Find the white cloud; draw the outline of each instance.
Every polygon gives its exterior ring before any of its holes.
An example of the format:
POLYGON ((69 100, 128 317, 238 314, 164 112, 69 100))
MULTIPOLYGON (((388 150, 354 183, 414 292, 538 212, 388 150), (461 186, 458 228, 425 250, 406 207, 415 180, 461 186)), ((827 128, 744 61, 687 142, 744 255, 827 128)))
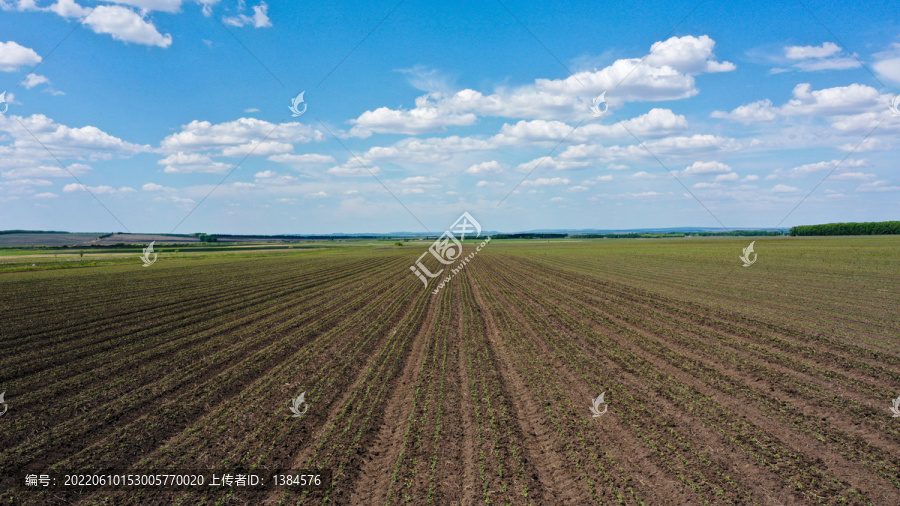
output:
POLYGON ((665 155, 675 157, 695 157, 701 154, 711 155, 741 149, 741 143, 731 138, 707 134, 696 134, 689 137, 679 136, 647 141, 642 146, 637 144, 622 146, 604 146, 596 144, 582 144, 568 147, 559 157, 564 160, 586 160, 591 159, 603 161, 622 160, 640 160, 653 159, 649 152, 656 156, 665 155))
POLYGON ((772 192, 777 193, 786 193, 799 191, 799 188, 794 187, 782 184, 777 184, 772 188, 772 192))
POLYGON ((118 194, 131 193, 136 191, 135 189, 128 187, 121 187, 117 189, 110 186, 101 186, 91 187, 76 183, 72 183, 64 186, 62 191, 67 192, 89 191, 94 194, 108 194, 113 195, 118 194))
POLYGON ((4 178, 18 179, 35 177, 36 178, 62 178, 82 175, 91 170, 90 166, 78 163, 67 165, 67 170, 59 166, 45 165, 32 167, 16 168, 1 172, 4 178))
POLYGON ((163 35, 158 32, 155 26, 130 9, 116 5, 99 5, 84 19, 83 24, 87 25, 96 33, 103 33, 111 35, 115 40, 165 48, 171 45, 172 39, 170 34, 163 35))
POLYGON ((823 115, 823 116, 858 113, 882 107, 884 103, 876 89, 869 86, 857 84, 841 87, 836 87, 819 90, 812 90, 809 82, 796 85, 792 93, 794 98, 781 108, 782 114, 791 115, 803 114, 808 115, 823 115))
POLYGON ((873 69, 883 77, 896 83, 900 83, 900 57, 894 58, 887 58, 876 62, 872 65, 873 69))
POLYGON ((578 192, 587 191, 589 188, 586 186, 578 185, 570 187, 566 190, 569 192, 578 192))
POLYGON ((582 181, 581 185, 593 185, 599 182, 604 182, 611 181, 614 179, 612 175, 602 175, 594 178, 595 179, 586 180, 582 181))
POLYGON ((327 163, 336 163, 336 161, 331 155, 311 154, 281 154, 269 156, 267 159, 274 162, 293 164, 299 164, 314 163, 318 164, 327 163))
POLYGON ((256 156, 267 156, 286 153, 293 150, 293 145, 288 143, 268 141, 256 142, 227 147, 222 150, 222 155, 233 157, 256 156))
POLYGON ((208 17, 212 15, 212 6, 216 5, 220 0, 196 0, 196 2, 202 6, 202 11, 204 15, 208 17))
POLYGON ((343 164, 329 168, 327 172, 334 175, 342 177, 360 177, 380 174, 380 168, 372 164, 370 160, 363 158, 356 159, 355 157, 350 159, 343 164))
POLYGON ((849 172, 831 176, 829 179, 846 180, 860 180, 873 179, 878 176, 875 174, 870 174, 859 172, 849 172))
POLYGON ((327 193, 323 191, 318 191, 320 192, 310 193, 305 195, 305 197, 310 198, 327 198, 328 194, 327 193))
POLYGON ((859 142, 849 143, 839 146, 839 150, 847 152, 863 152, 878 151, 890 149, 889 145, 880 139, 872 137, 868 137, 859 142))
POLYGON ((47 198, 56 198, 60 197, 56 194, 49 192, 42 192, 44 193, 40 193, 33 195, 35 196, 33 197, 46 199, 47 198))
POLYGON ((223 22, 230 25, 240 27, 248 25, 252 25, 256 28, 271 27, 272 25, 270 20, 267 15, 268 5, 264 2, 262 2, 258 5, 252 7, 253 15, 249 16, 244 14, 240 14, 236 16, 228 17, 223 17, 223 22))
POLYGON ((401 181, 401 184, 423 184, 434 183, 439 180, 433 177, 419 176, 414 176, 412 177, 408 177, 401 181))
POLYGON ((476 183, 477 188, 478 187, 496 187, 505 186, 505 183, 502 182, 490 181, 483 180, 476 183))
POLYGON ((31 73, 27 75, 22 84, 26 89, 30 89, 40 84, 49 83, 49 79, 44 76, 31 73))
POLYGON ((280 174, 270 170, 257 172, 254 176, 256 182, 261 184, 282 186, 287 185, 294 184, 297 182, 297 178, 293 176, 280 174))
POLYGON ((145 12, 154 11, 158 11, 170 13, 175 13, 179 12, 181 6, 182 0, 111 0, 115 3, 129 5, 140 9, 145 12))
POLYGON ((57 0, 57 2, 42 10, 53 12, 63 17, 70 18, 82 18, 90 13, 90 9, 79 5, 73 0, 57 0))
POLYGON ((606 125, 599 123, 583 124, 577 129, 561 121, 532 120, 530 121, 522 120, 514 125, 504 124, 499 133, 494 139, 505 144, 523 145, 528 143, 557 141, 565 138, 573 143, 582 142, 593 142, 600 138, 613 138, 628 137, 632 134, 642 139, 659 138, 682 132, 688 128, 688 122, 684 116, 675 114, 669 109, 655 108, 637 117, 621 121, 621 124, 606 125))
POLYGON ((32 49, 20 45, 14 41, 0 42, 0 71, 11 72, 18 71, 21 66, 31 66, 41 62, 41 57, 32 49))
POLYGON ((428 99, 431 95, 427 95, 416 100, 417 108, 410 110, 399 109, 395 110, 383 106, 373 111, 366 111, 356 119, 349 122, 355 126, 350 131, 350 135, 363 138, 369 137, 373 133, 406 134, 414 135, 431 132, 445 131, 447 126, 466 126, 474 124, 477 120, 477 116, 472 113, 454 114, 443 111, 435 105, 429 104, 428 99))
POLYGON ((714 111, 709 115, 714 118, 728 119, 746 124, 763 121, 770 121, 775 120, 777 116, 776 111, 772 106, 772 102, 767 99, 736 107, 732 112, 714 111))
POLYGON ((146 183, 140 188, 144 191, 149 191, 153 192, 158 191, 174 191, 174 189, 170 188, 154 183, 146 183))
POLYGON ((715 177, 714 182, 728 181, 735 181, 739 179, 739 174, 732 172, 727 174, 721 174, 715 177))
POLYGON ((71 158, 87 158, 92 159, 109 158, 113 155, 125 156, 150 150, 150 146, 142 146, 130 143, 108 134, 93 126, 74 128, 59 124, 44 115, 36 114, 29 117, 7 116, 0 115, 0 132, 6 132, 15 140, 9 151, 3 152, 3 146, 0 146, 0 167, 11 165, 17 167, 33 164, 39 160, 55 161, 54 157, 49 155, 48 150, 60 159, 71 158))
POLYGON ((696 161, 684 170, 677 173, 677 175, 690 175, 713 174, 731 173, 734 170, 726 164, 716 161, 696 161))
POLYGON ((202 151, 216 149, 236 148, 257 143, 264 139, 268 142, 301 143, 324 140, 324 136, 321 132, 301 123, 293 122, 278 125, 255 118, 241 118, 234 121, 216 124, 195 120, 183 126, 180 132, 168 136, 159 144, 165 152, 190 151, 202 151))
MULTIPOLYGON (((799 61, 792 67, 803 71, 834 70, 841 70, 859 67, 862 65, 855 59, 850 57, 840 57, 836 55, 842 50, 838 45, 831 42, 825 42, 820 46, 793 46, 785 47, 785 57, 790 60, 794 60, 799 61)), ((786 69, 776 69, 777 73, 786 69)))
POLYGON ((569 184, 570 180, 567 178, 553 177, 555 178, 538 178, 534 180, 527 180, 522 183, 521 186, 526 187, 552 186, 565 185, 569 184))
POLYGON ((869 164, 868 160, 863 159, 857 160, 847 160, 843 161, 835 159, 830 161, 825 161, 797 166, 787 170, 781 169, 777 169, 766 177, 767 180, 773 179, 777 179, 784 176, 793 177, 799 177, 814 173, 831 171, 840 166, 844 168, 863 167, 869 164))
POLYGON ((793 59, 797 60, 811 58, 822 58, 831 56, 841 50, 837 44, 830 42, 826 42, 819 46, 795 46, 785 47, 785 56, 789 59, 793 59))
POLYGON ((890 186, 888 181, 884 180, 876 181, 862 184, 855 190, 858 192, 877 192, 900 191, 900 186, 890 186))
POLYGON ((350 123, 354 125, 349 134, 365 138, 374 133, 403 133, 412 135, 443 131, 449 126, 465 126, 473 124, 479 116, 531 119, 578 121, 586 117, 590 99, 604 91, 616 89, 607 99, 612 105, 620 105, 627 101, 643 100, 647 101, 672 100, 692 97, 698 93, 693 76, 702 73, 732 71, 735 67, 730 62, 716 62, 713 55, 715 42, 706 35, 698 37, 674 37, 654 44, 646 58, 621 59, 601 70, 580 72, 563 80, 539 79, 532 84, 511 88, 499 88, 487 95, 475 90, 465 89, 454 93, 432 92, 417 98, 415 108, 411 110, 383 108, 365 112, 350 123))
POLYGON ((475 164, 466 169, 465 173, 470 174, 495 173, 502 173, 503 169, 499 162, 495 161, 489 161, 475 164))
MULTIPOLYGON (((858 114, 872 114, 876 111, 883 112, 887 110, 886 106, 890 101, 891 96, 879 93, 875 88, 855 83, 847 86, 813 90, 808 82, 795 85, 792 93, 794 97, 781 107, 773 107, 771 101, 767 99, 740 106, 730 112, 714 111, 710 117, 733 120, 746 124, 762 121, 770 121, 779 116, 809 115, 827 117, 858 114)), ((854 126, 848 126, 843 129, 857 128, 854 126)), ((838 127, 838 121, 833 125, 838 127)))
POLYGON ((220 162, 215 162, 207 155, 192 153, 176 152, 156 162, 160 165, 165 165, 164 172, 174 174, 197 173, 214 173, 219 174, 224 173, 229 169, 230 165, 220 162))

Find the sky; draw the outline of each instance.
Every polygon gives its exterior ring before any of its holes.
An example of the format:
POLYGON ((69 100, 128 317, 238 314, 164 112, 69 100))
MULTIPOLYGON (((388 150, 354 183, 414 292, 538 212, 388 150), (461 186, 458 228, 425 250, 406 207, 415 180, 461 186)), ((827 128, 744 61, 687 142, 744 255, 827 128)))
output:
POLYGON ((305 2, 205 0, 0 0, 0 228, 99 232, 281 234, 441 232, 467 211, 489 231, 679 227, 766 228, 831 222, 897 220, 900 209, 900 14, 891 2, 841 3, 811 0, 784 2, 687 1, 613 2, 443 1, 305 2))

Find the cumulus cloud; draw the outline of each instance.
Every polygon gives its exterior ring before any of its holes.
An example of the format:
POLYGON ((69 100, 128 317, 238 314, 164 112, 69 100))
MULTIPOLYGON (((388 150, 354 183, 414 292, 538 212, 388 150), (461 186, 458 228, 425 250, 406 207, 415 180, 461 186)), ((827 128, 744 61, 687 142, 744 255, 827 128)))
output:
POLYGON ((584 119, 588 110, 589 98, 609 90, 608 101, 615 106, 630 101, 651 101, 689 98, 697 94, 694 76, 703 73, 734 71, 735 66, 728 62, 716 62, 713 53, 715 42, 706 35, 698 37, 691 36, 677 37, 655 43, 644 58, 622 59, 603 69, 578 73, 565 79, 538 79, 532 84, 511 88, 499 88, 487 95, 473 89, 465 89, 452 94, 441 92, 432 92, 417 98, 414 109, 392 109, 384 107, 365 112, 349 123, 354 125, 349 134, 354 136, 367 137, 374 133, 400 133, 414 135, 430 132, 445 131, 447 127, 472 125, 479 117, 491 116, 520 119, 577 120, 584 119))
POLYGON ((0 146, 0 167, 11 167, 18 168, 34 165, 40 165, 42 161, 57 163, 57 159, 75 158, 80 159, 107 159, 115 156, 124 157, 141 152, 149 151, 151 147, 133 144, 111 135, 93 126, 87 126, 75 128, 59 124, 40 113, 27 117, 0 115, 0 140, 13 140, 9 147, 0 146), (9 136, 4 136, 3 131, 9 136))
POLYGON ((569 147, 558 157, 564 161, 581 160, 613 161, 626 160, 642 160, 653 159, 649 152, 656 156, 666 156, 678 158, 686 158, 740 150, 743 144, 735 139, 708 134, 696 134, 692 136, 676 136, 647 141, 640 145, 621 145, 606 146, 595 144, 581 144, 569 147))
POLYGON ((278 125, 255 118, 241 118, 234 121, 216 124, 206 121, 195 120, 183 126, 180 132, 167 136, 159 145, 164 152, 191 151, 203 151, 233 148, 230 152, 236 154, 261 141, 273 143, 305 143, 324 140, 324 135, 318 130, 297 122, 285 123, 278 125))
POLYGON ((503 173, 503 169, 499 162, 495 161, 487 161, 470 166, 465 172, 468 174, 499 173, 503 173))
POLYGON ((421 176, 414 176, 412 177, 408 177, 401 181, 401 184, 424 184, 435 183, 439 180, 433 177, 421 176))
POLYGON ((82 21, 96 33, 110 34, 115 40, 165 48, 171 45, 172 39, 170 34, 163 35, 159 33, 154 25, 146 20, 137 13, 128 8, 116 5, 99 5, 82 21))
POLYGON ((677 115, 668 109, 655 108, 642 115, 622 121, 618 124, 606 125, 599 123, 583 124, 573 131, 573 127, 561 121, 534 120, 530 121, 522 120, 514 125, 504 124, 499 133, 494 140, 507 145, 522 145, 527 143, 556 141, 564 139, 573 142, 590 142, 602 138, 619 138, 628 137, 632 134, 643 139, 659 138, 682 132, 688 128, 688 123, 684 115, 677 115))
MULTIPOLYGON (((830 42, 825 42, 819 46, 789 46, 784 48, 785 54, 785 58, 789 60, 798 61, 791 68, 803 71, 832 70, 840 70, 860 67, 861 65, 855 58, 838 56, 837 54, 841 52, 841 48, 837 44, 830 42)), ((786 69, 775 69, 777 73, 786 69)))
POLYGON ((49 83, 49 79, 44 76, 31 73, 27 75, 25 79, 22 81, 22 85, 27 89, 31 89, 40 84, 49 83))
POLYGON ((342 177, 360 177, 380 174, 380 168, 367 159, 363 158, 351 158, 343 164, 329 168, 327 173, 342 177))
POLYGON ((94 194, 102 194, 117 195, 135 192, 135 189, 128 187, 115 188, 110 186, 98 186, 92 187, 76 183, 68 184, 63 187, 63 192, 70 192, 89 191, 94 194))
POLYGON ((714 111, 709 115, 714 118, 728 119, 746 124, 765 121, 774 121, 777 117, 777 113, 770 100, 766 99, 739 106, 730 112, 718 111, 714 111))
POLYGON ((196 153, 192 153, 176 152, 156 162, 160 165, 165 165, 164 172, 172 174, 201 173, 213 173, 218 174, 225 173, 230 167, 229 165, 221 162, 215 162, 207 155, 196 153))
POLYGON ((152 182, 150 183, 146 183, 140 188, 144 191, 154 192, 163 191, 174 191, 174 188, 169 188, 152 182))
POLYGON ((774 107, 768 99, 740 106, 730 112, 714 111, 710 117, 732 120, 747 124, 760 121, 771 121, 781 116, 807 115, 829 117, 846 115, 871 114, 875 111, 887 111, 886 104, 890 103, 891 95, 881 94, 874 88, 856 83, 846 86, 814 90, 809 83, 801 83, 796 85, 792 92, 793 98, 780 107, 774 107))
POLYGON ((693 175, 715 174, 730 173, 734 170, 726 164, 716 161, 697 161, 692 164, 682 171, 678 172, 678 175, 688 176, 693 175))
POLYGON ((36 65, 42 61, 41 57, 32 49, 20 45, 14 41, 0 42, 0 71, 11 72, 18 71, 20 67, 36 65))
POLYGON ((477 187, 498 187, 505 186, 505 183, 502 182, 482 180, 477 183, 476 184, 477 187))
POLYGON ((269 141, 250 143, 235 146, 231 146, 227 147, 222 150, 222 155, 231 157, 256 156, 268 156, 276 154, 281 154, 289 152, 293 150, 293 145, 288 143, 269 141))

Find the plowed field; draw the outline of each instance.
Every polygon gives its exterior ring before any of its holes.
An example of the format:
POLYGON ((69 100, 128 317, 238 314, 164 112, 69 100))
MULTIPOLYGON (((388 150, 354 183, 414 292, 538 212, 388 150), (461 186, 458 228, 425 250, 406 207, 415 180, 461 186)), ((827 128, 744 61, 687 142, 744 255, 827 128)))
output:
POLYGON ((425 247, 289 253, 280 256, 161 261, 147 269, 135 264, 0 274, 0 387, 9 410, 0 418, 0 499, 7 504, 320 504, 584 504, 597 503, 654 504, 749 503, 774 504, 900 504, 900 422, 888 408, 900 392, 900 244, 897 238, 757 238, 758 263, 745 268, 737 257, 750 240, 612 240, 540 243, 492 241, 435 296, 408 269, 425 247), (333 478, 318 490, 232 488, 95 490, 13 488, 25 470, 99 472, 111 469, 242 469, 246 470, 331 469, 333 478), (309 410, 294 418, 288 405, 302 391, 309 410), (595 418, 588 408, 604 392, 607 412, 595 418))

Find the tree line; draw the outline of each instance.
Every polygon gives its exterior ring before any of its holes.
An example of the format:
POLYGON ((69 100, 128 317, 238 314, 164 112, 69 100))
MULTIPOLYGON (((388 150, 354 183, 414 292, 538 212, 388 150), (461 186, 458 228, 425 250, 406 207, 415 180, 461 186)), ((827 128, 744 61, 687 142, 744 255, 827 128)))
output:
POLYGON ((887 221, 883 222, 864 222, 834 223, 815 225, 794 226, 790 230, 790 236, 803 236, 852 235, 871 235, 900 234, 900 221, 887 221))

